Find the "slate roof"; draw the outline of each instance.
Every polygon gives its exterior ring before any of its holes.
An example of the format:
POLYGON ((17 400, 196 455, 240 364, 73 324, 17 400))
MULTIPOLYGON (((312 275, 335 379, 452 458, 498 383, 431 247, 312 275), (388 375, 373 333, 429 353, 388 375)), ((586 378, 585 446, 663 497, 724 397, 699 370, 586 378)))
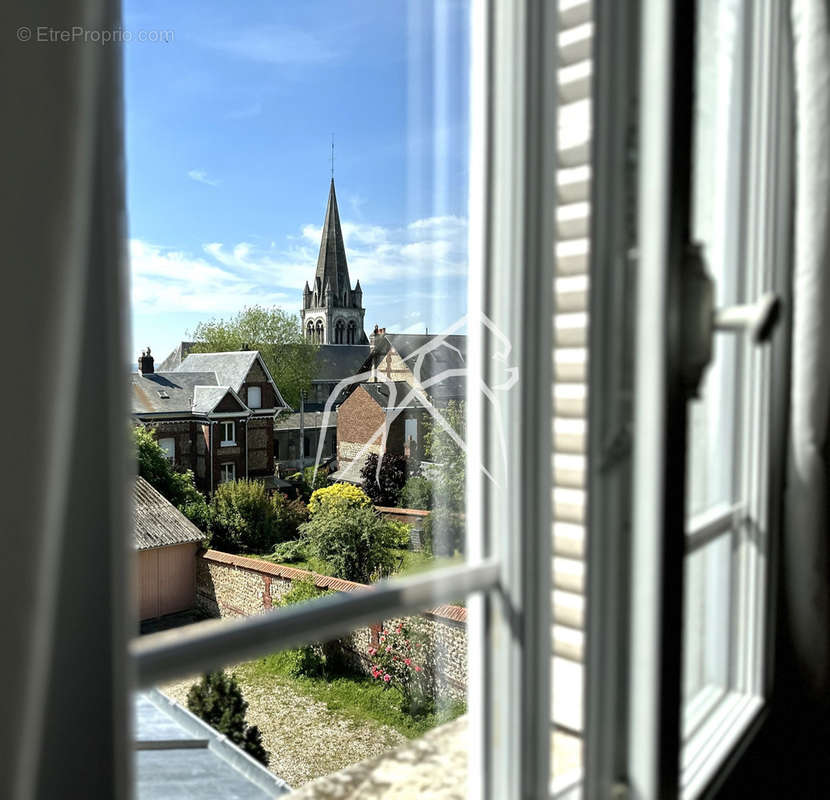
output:
POLYGON ((404 404, 404 399, 409 395, 412 390, 411 385, 405 381, 385 382, 370 382, 358 384, 375 400, 375 402, 385 410, 388 406, 391 408, 419 408, 423 406, 414 395, 404 404), (390 398, 392 391, 392 385, 394 385, 396 394, 394 402, 390 404, 390 398))
POLYGON ((165 413, 190 413, 197 386, 215 386, 217 382, 215 373, 211 371, 185 373, 173 372, 157 372, 149 374, 130 373, 132 412, 138 414, 165 413), (165 399, 160 393, 167 394, 165 399))
POLYGON ((183 359, 187 357, 192 349, 198 343, 193 341, 181 341, 177 347, 161 362, 156 367, 156 371, 161 372, 173 371, 179 367, 183 359))
POLYGON ((197 797, 201 800, 265 800, 290 793, 290 787, 209 725, 156 689, 134 694, 135 745, 134 766, 136 800, 168 800, 197 797))
POLYGON ((426 387, 426 392, 435 400, 463 399, 466 392, 466 379, 464 374, 440 377, 445 371, 466 370, 466 336, 460 335, 398 334, 386 333, 385 338, 406 363, 409 368, 415 373, 419 358, 423 355, 416 377, 422 384, 437 379, 426 387), (426 348, 422 353, 416 354, 420 348, 426 348))
POLYGON ((174 372, 179 373, 214 372, 217 379, 208 383, 224 386, 229 386, 238 392, 240 388, 258 355, 258 351, 253 350, 213 353, 190 353, 174 372))
POLYGON ((319 282, 320 290, 324 291, 330 286, 335 298, 339 298, 344 288, 351 289, 345 249, 336 198, 334 182, 332 177, 321 239, 321 243, 315 276, 315 282, 319 282))
POLYGON ((143 478, 139 476, 135 479, 134 498, 135 547, 139 551, 194 542, 201 542, 206 535, 143 478))
POLYGON ((317 372, 314 378, 314 382, 336 382, 344 378, 353 376, 361 372, 363 366, 369 356, 369 345, 337 345, 325 344, 318 346, 317 365, 317 372))
POLYGON ((198 414, 210 414, 227 394, 231 393, 234 398, 240 406, 239 410, 244 412, 241 402, 235 392, 228 386, 196 386, 194 396, 193 413, 198 414))
MULTIPOLYGON (((300 414, 298 412, 287 414, 280 414, 276 419, 274 425, 275 430, 299 430, 300 426, 300 414)), ((321 411, 310 411, 306 410, 304 416, 304 424, 306 428, 318 428, 322 427, 325 414, 321 411)), ((327 427, 336 427, 337 423, 337 410, 332 410, 329 414, 327 427)))

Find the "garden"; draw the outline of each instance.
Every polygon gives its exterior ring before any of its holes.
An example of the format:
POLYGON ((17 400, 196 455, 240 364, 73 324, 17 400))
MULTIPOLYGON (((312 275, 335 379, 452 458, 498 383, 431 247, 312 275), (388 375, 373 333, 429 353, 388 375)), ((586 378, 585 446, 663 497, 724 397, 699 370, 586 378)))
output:
MULTIPOLYGON (((428 438, 428 450, 444 461, 429 474, 407 475, 407 465, 400 456, 368 457, 362 476, 363 486, 329 482, 325 473, 306 470, 294 476, 295 496, 267 492, 262 482, 241 480, 220 484, 209 500, 196 489, 192 473, 177 471, 164 455, 150 431, 137 426, 134 433, 140 473, 205 533, 205 545, 220 551, 253 557, 365 584, 394 575, 407 575, 464 560, 464 454, 437 435, 428 438), (410 526, 382 515, 376 506, 412 507, 429 511, 421 534, 422 550, 411 549, 410 526)), ((422 631, 405 619, 380 632, 379 638, 358 655, 341 641, 315 642, 235 666, 231 670, 165 686, 164 691, 189 707, 294 786, 378 754, 463 713, 465 707, 436 691, 436 678, 422 631)), ((311 581, 296 581, 279 603, 284 606, 310 601, 322 593, 311 581)))

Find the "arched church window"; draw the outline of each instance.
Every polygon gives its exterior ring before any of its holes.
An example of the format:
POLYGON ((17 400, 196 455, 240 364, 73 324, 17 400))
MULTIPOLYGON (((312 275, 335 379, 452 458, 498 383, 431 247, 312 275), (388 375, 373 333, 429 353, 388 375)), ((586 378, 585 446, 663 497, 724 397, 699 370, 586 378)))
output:
POLYGON ((345 329, 345 325, 342 319, 338 319, 335 325, 335 344, 344 344, 345 329))
POLYGON ((324 343, 324 330, 322 321, 318 320, 316 326, 316 341, 320 344, 324 343))
POLYGON ((356 344, 356 325, 354 321, 350 321, 348 328, 348 335, 347 342, 350 344, 356 344))
POLYGON ((307 341, 312 342, 314 341, 314 325, 312 321, 308 321, 307 326, 306 337, 307 341))

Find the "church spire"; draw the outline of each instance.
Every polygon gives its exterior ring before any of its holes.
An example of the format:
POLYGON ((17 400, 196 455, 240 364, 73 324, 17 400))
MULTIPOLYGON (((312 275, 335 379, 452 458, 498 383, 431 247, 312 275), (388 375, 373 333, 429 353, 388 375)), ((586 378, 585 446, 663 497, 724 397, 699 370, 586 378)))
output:
POLYGON ((353 290, 351 286, 333 178, 330 184, 328 200, 315 276, 311 288, 307 285, 303 292, 303 304, 301 313, 304 336, 309 340, 322 344, 342 344, 347 345, 366 344, 368 340, 363 329, 365 312, 362 301, 362 291, 359 281, 353 290))
POLYGON ((316 271, 316 277, 320 279, 320 284, 323 288, 329 282, 335 297, 339 298, 346 287, 350 287, 348 268, 335 191, 334 180, 332 177, 331 182, 316 271))

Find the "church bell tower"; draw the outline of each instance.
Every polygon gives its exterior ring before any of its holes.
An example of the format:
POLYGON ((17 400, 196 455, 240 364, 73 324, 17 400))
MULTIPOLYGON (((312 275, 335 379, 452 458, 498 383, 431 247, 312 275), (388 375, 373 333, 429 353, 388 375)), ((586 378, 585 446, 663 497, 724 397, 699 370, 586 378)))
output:
POLYGON ((315 277, 311 286, 306 282, 301 313, 303 329, 306 340, 321 344, 367 344, 368 340, 363 328, 365 312, 362 301, 362 291, 359 280, 353 289, 350 281, 335 191, 334 180, 332 176, 315 277))

